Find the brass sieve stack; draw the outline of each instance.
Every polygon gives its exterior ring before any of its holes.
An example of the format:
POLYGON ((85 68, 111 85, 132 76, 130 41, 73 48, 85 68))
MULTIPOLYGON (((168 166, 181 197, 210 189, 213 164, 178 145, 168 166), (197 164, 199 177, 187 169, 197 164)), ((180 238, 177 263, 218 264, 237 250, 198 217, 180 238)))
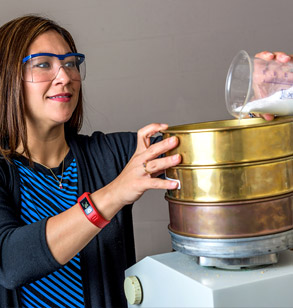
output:
POLYGON ((165 171, 168 178, 180 181, 180 189, 166 192, 166 199, 169 204, 170 223, 169 230, 176 234, 189 237, 208 239, 221 239, 244 238, 274 234, 292 229, 293 225, 292 215, 293 205, 293 117, 281 117, 269 122, 259 118, 218 121, 173 126, 163 132, 163 138, 174 136, 179 137, 179 146, 166 154, 170 155, 178 153, 182 156, 181 164, 165 171))

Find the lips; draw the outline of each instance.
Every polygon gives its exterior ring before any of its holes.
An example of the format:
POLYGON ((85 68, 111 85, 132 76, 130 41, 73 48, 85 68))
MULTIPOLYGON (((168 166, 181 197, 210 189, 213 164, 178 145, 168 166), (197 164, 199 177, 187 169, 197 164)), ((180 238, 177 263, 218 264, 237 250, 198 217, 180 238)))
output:
POLYGON ((70 101, 70 100, 72 96, 72 94, 70 93, 59 93, 57 94, 52 96, 48 96, 49 99, 52 100, 62 102, 66 102, 70 101))

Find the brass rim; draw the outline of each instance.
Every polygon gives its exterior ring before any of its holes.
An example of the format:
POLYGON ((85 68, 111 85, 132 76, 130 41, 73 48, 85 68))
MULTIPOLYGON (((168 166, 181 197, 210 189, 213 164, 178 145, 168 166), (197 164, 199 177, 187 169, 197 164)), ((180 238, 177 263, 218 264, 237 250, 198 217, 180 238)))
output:
POLYGON ((240 121, 237 119, 222 120, 218 121, 203 122, 187 124, 179 125, 170 127, 166 130, 160 131, 163 133, 179 133, 183 134, 201 132, 206 132, 234 130, 259 127, 262 126, 271 126, 283 124, 288 123, 293 121, 293 116, 275 118, 273 121, 267 121, 261 118, 255 118, 243 119, 240 121), (194 127, 189 129, 188 127, 194 127))
POLYGON ((233 168, 250 167, 254 166, 263 165, 274 163, 277 163, 290 160, 289 161, 293 160, 293 155, 289 155, 284 157, 274 159, 262 160, 246 162, 234 163, 224 164, 226 163, 214 165, 179 165, 172 167, 168 168, 171 169, 199 169, 214 169, 233 168))
POLYGON ((251 204, 256 202, 267 202, 277 200, 286 199, 291 196, 293 196, 293 192, 290 192, 285 194, 256 199, 240 200, 231 201, 213 202, 202 202, 188 201, 175 199, 170 196, 166 192, 165 197, 166 201, 181 205, 188 206, 218 206, 221 204, 224 206, 228 206, 232 204, 234 205, 251 204))

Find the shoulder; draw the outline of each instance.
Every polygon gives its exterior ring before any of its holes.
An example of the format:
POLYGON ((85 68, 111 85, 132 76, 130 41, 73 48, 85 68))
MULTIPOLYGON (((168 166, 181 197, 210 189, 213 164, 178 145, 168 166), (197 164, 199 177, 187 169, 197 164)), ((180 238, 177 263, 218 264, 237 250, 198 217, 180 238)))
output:
POLYGON ((127 132, 118 132, 114 133, 104 134, 104 141, 112 148, 116 148, 122 150, 131 150, 136 148, 137 140, 137 133, 127 132))
POLYGON ((78 157, 93 157, 96 159, 110 160, 113 159, 120 161, 124 164, 131 158, 134 153, 136 149, 137 139, 137 133, 127 132, 104 133, 99 131, 95 131, 92 135, 84 135, 80 134, 72 136, 68 139, 69 144, 78 157))
POLYGON ((104 133, 99 131, 95 131, 92 135, 87 135, 79 134, 74 136, 70 138, 71 142, 76 143, 82 146, 89 147, 95 147, 102 148, 116 151, 117 150, 131 150, 136 148, 137 138, 137 133, 131 132, 126 132, 104 133))

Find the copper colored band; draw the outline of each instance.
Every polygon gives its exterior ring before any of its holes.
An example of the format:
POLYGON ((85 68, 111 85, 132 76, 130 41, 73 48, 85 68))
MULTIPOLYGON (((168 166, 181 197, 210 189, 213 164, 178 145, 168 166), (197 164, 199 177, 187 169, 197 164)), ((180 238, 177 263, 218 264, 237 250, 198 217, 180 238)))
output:
POLYGON ((280 196, 247 201, 212 203, 199 203, 179 201, 165 197, 169 204, 170 223, 169 228, 172 232, 182 235, 203 238, 242 238, 267 235, 285 231, 293 228, 292 216, 293 204, 293 193, 280 196))

